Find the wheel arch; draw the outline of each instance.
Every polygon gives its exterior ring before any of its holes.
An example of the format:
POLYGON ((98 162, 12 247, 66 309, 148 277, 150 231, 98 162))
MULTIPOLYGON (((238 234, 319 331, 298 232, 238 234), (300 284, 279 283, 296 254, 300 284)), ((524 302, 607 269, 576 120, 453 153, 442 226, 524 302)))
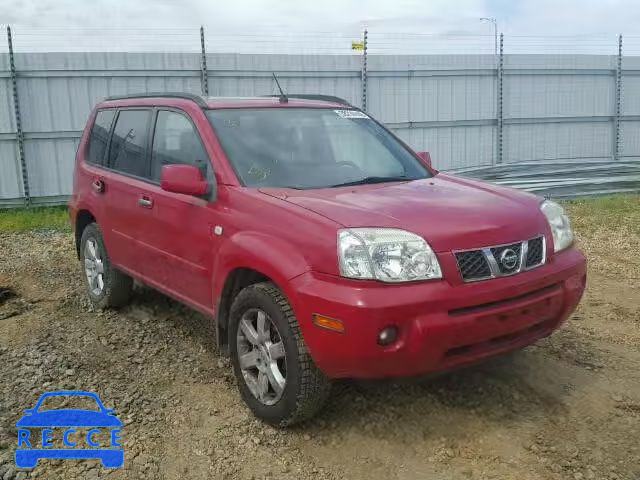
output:
POLYGON ((229 315, 232 303, 235 298, 242 289, 254 284, 267 281, 274 282, 271 278, 259 271, 248 267, 238 267, 229 272, 226 278, 217 304, 216 315, 216 327, 217 343, 221 352, 228 355, 228 331, 229 315))
POLYGON ((279 238, 254 232, 245 232, 236 235, 227 241, 220 250, 213 284, 215 304, 215 322, 217 342, 220 351, 226 355, 228 351, 227 329, 231 304, 238 293, 249 285, 267 281, 271 282, 282 291, 284 295, 290 298, 289 281, 309 269, 306 259, 287 241, 279 238))
POLYGON ((86 209, 78 210, 75 220, 74 230, 76 253, 78 258, 80 258, 80 244, 83 232, 86 227, 92 223, 96 222, 96 218, 90 211, 86 209))

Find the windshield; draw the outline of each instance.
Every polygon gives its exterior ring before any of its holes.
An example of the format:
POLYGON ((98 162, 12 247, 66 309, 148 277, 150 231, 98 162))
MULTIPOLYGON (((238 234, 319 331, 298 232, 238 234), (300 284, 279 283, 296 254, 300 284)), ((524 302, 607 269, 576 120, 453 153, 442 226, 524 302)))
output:
POLYGON ((249 187, 286 187, 302 189, 333 187, 358 184, 413 180, 431 176, 428 170, 399 142, 385 129, 361 112, 354 110, 344 110, 301 108, 259 108, 255 109, 229 109, 209 110, 207 114, 229 159, 242 182, 249 187))

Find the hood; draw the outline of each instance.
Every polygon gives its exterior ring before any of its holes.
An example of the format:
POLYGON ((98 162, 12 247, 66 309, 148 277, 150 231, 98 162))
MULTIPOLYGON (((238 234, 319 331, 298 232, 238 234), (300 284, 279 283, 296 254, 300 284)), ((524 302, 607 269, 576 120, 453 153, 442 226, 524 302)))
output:
POLYGON ((332 220, 344 227, 381 227, 400 228, 417 234, 426 239, 435 250, 440 252, 502 244, 524 240, 548 231, 548 224, 539 209, 540 198, 530 194, 499 186, 443 174, 439 174, 431 178, 409 182, 368 185, 313 190, 261 189, 261 192, 314 212, 332 220))

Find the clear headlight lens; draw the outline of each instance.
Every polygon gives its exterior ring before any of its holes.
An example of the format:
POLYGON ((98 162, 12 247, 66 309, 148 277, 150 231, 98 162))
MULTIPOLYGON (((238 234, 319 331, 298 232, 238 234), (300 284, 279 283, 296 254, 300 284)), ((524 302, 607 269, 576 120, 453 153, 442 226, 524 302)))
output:
POLYGON ((442 278, 441 268, 434 252, 424 239, 412 233, 397 229, 387 228, 353 228, 340 230, 338 234, 338 254, 341 275, 348 278, 365 279, 372 279, 388 282, 400 282, 442 278))
POLYGON ((570 225, 570 221, 563 208, 558 204, 552 201, 546 200, 541 205, 541 210, 547 219, 552 233, 554 245, 554 251, 558 252, 569 247, 573 242, 574 236, 570 225))

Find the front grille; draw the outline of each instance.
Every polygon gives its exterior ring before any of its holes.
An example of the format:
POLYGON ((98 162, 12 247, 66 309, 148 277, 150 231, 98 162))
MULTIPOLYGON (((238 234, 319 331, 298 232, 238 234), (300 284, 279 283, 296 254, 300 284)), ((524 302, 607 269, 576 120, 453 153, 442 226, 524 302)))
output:
POLYGON ((484 254, 482 250, 475 250, 473 251, 469 251, 456 253, 456 257, 459 269, 462 275, 465 280, 472 279, 491 278, 491 270, 484 254))
POLYGON ((520 270, 520 266, 521 258, 522 243, 516 243, 514 244, 496 247, 490 249, 495 259, 500 272, 503 274, 511 274, 520 270))
POLYGON ((531 268, 540 265, 544 260, 544 246, 543 237, 538 237, 534 239, 528 241, 528 248, 526 262, 526 267, 531 268))
POLYGON ((532 239, 510 244, 488 247, 482 249, 454 252, 458 267, 464 281, 468 282, 515 274, 523 270, 534 268, 545 263, 545 244, 543 235, 532 239))

